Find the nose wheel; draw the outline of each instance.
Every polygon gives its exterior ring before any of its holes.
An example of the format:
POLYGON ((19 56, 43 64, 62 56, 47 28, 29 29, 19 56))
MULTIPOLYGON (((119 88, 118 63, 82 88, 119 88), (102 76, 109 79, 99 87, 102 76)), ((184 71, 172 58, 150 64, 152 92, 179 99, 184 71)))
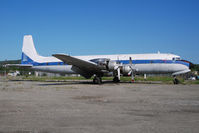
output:
POLYGON ((179 81, 175 75, 173 78, 173 83, 175 84, 179 84, 179 81))

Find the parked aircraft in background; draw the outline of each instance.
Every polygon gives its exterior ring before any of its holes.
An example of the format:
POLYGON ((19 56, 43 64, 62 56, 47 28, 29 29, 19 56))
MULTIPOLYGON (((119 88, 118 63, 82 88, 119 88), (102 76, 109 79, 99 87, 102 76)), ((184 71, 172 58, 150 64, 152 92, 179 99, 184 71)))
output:
POLYGON ((98 84, 102 83, 101 77, 109 75, 113 75, 113 82, 119 82, 121 75, 127 76, 127 75, 131 76, 133 82, 135 74, 170 74, 174 76, 179 74, 183 74, 191 71, 189 70, 190 62, 183 60, 179 56, 172 54, 163 53, 147 54, 127 54, 105 55, 101 55, 79 56, 72 56, 65 54, 53 54, 52 57, 48 57, 40 56, 37 52, 34 45, 33 40, 31 35, 25 35, 23 42, 22 55, 21 64, 18 64, 18 66, 31 68, 32 70, 39 71, 55 73, 68 74, 79 74, 86 78, 90 78, 94 76, 93 82, 98 84))

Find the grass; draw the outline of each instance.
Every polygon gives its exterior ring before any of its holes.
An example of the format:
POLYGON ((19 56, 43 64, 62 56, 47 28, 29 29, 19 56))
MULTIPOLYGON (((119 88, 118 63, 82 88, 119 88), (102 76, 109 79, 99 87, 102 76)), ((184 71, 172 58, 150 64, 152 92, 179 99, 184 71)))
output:
MULTIPOLYGON (((84 79, 86 78, 79 76, 81 77, 66 77, 62 76, 58 77, 49 77, 45 76, 39 77, 31 76, 27 77, 23 76, 21 77, 19 77, 23 80, 40 81, 60 81, 77 80, 88 80, 88 81, 92 80, 92 78, 90 79, 84 79)), ((173 84, 173 78, 169 76, 148 76, 145 80, 143 76, 136 76, 135 79, 135 81, 146 83, 151 82, 155 82, 157 81, 161 83, 168 84, 173 84)), ((179 77, 178 76, 178 80, 179 80, 181 84, 199 84, 199 80, 192 81, 190 80, 184 80, 183 78, 179 77)), ((122 82, 131 82, 131 77, 126 77, 122 76, 121 79, 122 82)), ((102 80, 107 80, 112 81, 113 79, 113 77, 103 77, 102 80)))
POLYGON ((59 81, 74 80, 87 80, 85 78, 81 77, 66 77, 62 76, 58 77, 50 77, 44 76, 40 77, 31 76, 27 77, 22 77, 23 80, 27 80, 40 81, 59 81))
POLYGON ((184 82, 186 83, 184 84, 199 84, 199 80, 188 80, 184 82))

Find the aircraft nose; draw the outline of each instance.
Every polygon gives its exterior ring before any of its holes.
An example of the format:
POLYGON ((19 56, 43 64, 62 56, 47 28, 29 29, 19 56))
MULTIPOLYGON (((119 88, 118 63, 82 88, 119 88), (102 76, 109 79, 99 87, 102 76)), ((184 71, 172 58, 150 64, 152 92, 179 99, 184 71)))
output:
POLYGON ((189 69, 190 69, 194 68, 194 64, 192 62, 185 60, 180 60, 182 61, 189 64, 189 69))
POLYGON ((189 68, 192 69, 193 69, 195 65, 194 64, 190 62, 189 64, 189 68))

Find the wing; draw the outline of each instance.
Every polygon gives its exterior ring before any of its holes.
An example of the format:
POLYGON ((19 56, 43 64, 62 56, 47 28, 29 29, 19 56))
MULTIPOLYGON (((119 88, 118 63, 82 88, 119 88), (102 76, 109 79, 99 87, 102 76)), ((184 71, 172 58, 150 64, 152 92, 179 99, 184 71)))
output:
POLYGON ((172 75, 175 76, 176 75, 183 74, 187 73, 191 71, 192 70, 189 69, 185 70, 173 73, 172 75))
POLYGON ((89 78, 94 74, 102 73, 101 69, 97 66, 98 65, 92 62, 83 60, 78 58, 63 54, 53 54, 53 56, 61 60, 65 63, 69 65, 72 65, 73 66, 72 69, 74 71, 78 73, 79 73, 86 78, 89 78))

